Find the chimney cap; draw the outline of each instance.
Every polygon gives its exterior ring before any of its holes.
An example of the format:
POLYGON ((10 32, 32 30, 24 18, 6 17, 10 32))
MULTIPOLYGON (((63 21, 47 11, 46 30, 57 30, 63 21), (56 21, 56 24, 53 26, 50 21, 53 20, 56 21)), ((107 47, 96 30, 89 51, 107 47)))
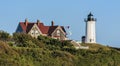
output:
POLYGON ((28 18, 27 19, 26 17, 25 22, 28 22, 28 18))
POLYGON ((25 24, 27 27, 28 23, 28 19, 26 17, 24 25, 25 24))
POLYGON ((37 18, 37 22, 40 22, 39 18, 38 20, 37 18))
POLYGON ((54 26, 54 21, 52 19, 51 24, 51 26, 54 26))

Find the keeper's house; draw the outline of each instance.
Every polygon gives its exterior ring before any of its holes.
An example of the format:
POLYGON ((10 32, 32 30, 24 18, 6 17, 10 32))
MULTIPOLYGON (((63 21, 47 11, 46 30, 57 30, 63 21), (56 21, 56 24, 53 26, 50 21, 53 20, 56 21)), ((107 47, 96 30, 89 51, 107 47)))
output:
POLYGON ((54 25, 54 23, 52 20, 51 25, 52 26, 45 26, 42 22, 41 23, 38 19, 37 22, 28 22, 27 18, 25 21, 26 22, 19 22, 18 26, 16 30, 16 33, 25 33, 31 35, 33 37, 37 38, 39 35, 46 36, 56 39, 63 40, 67 40, 66 33, 66 31, 64 27, 62 26, 54 25))

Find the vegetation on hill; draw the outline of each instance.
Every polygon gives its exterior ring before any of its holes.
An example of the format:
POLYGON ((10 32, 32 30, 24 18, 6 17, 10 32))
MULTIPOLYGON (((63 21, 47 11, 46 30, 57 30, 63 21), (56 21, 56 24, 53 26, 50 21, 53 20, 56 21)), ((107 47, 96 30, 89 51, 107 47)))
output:
POLYGON ((111 49, 107 46, 104 46, 100 44, 94 43, 90 44, 92 43, 81 43, 82 46, 89 46, 89 50, 94 51, 100 50, 100 49, 105 50, 109 50, 111 49))
MULTIPOLYGON (((12 35, 14 36, 9 36, 9 33, 7 36, 9 37, 3 37, 6 39, 0 39, 0 66, 120 66, 120 51, 113 48, 108 47, 97 44, 81 44, 86 46, 86 45, 90 47, 91 48, 87 50, 83 49, 76 50, 69 41, 61 41, 54 39, 52 39, 48 37, 40 36, 36 39, 37 38, 33 38, 29 35, 20 33, 16 33, 12 35)), ((8 32, 3 32, 6 33, 8 32)))

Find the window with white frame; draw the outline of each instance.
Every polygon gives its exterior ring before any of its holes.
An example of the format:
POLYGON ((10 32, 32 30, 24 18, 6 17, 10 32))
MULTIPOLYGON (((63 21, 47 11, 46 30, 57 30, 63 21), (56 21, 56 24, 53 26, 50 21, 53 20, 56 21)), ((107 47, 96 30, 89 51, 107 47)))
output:
POLYGON ((36 29, 35 34, 38 34, 38 31, 36 29))
POLYGON ((60 36, 60 30, 57 30, 57 36, 60 36))
POLYGON ((31 32, 32 36, 34 33, 33 29, 31 32))

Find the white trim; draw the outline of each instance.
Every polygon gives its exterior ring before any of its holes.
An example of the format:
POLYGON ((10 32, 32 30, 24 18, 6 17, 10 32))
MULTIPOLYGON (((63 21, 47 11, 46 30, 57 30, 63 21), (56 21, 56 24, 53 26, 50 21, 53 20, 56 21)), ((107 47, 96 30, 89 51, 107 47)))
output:
POLYGON ((62 30, 61 26, 58 26, 52 33, 51 35, 53 35, 58 28, 60 31, 62 31, 62 32, 65 36, 65 32, 62 30))
MULTIPOLYGON (((28 33, 29 34, 31 35, 31 32, 34 27, 37 28, 39 34, 42 35, 42 33, 39 28, 36 24, 34 24, 28 33)), ((34 35, 34 37, 35 37, 35 36, 34 35)))

